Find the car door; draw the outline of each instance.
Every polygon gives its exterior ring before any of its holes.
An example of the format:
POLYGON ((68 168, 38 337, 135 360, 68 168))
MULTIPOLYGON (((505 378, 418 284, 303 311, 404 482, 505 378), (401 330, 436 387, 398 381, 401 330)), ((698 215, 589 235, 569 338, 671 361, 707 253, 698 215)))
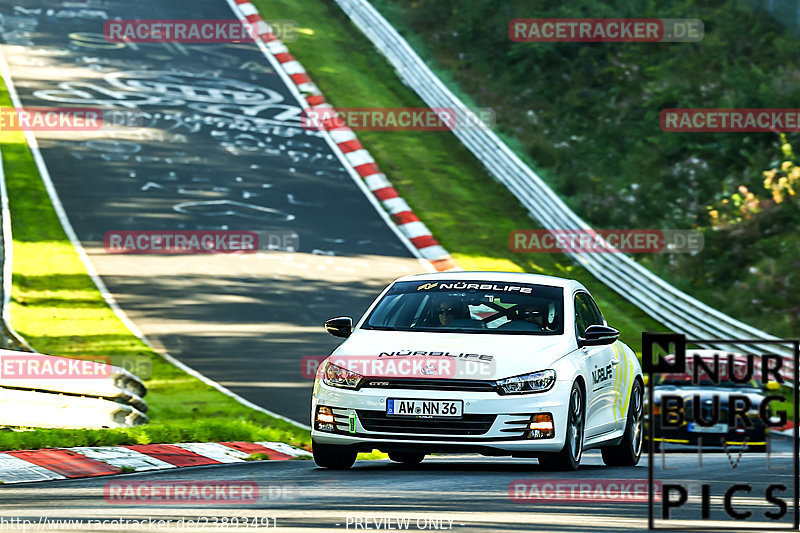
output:
MULTIPOLYGON (((616 342, 605 347, 610 358, 611 368, 609 398, 612 407, 610 415, 614 422, 615 429, 623 428, 626 420, 626 413, 622 413, 624 404, 621 398, 627 398, 629 392, 626 387, 627 369, 631 366, 626 364, 626 355, 623 344, 616 342)), ((595 317, 599 324, 608 325, 599 308, 591 296, 586 294, 589 306, 593 309, 595 317)))
MULTIPOLYGON (((585 434, 588 438, 612 431, 616 428, 617 422, 613 409, 616 398, 615 379, 617 375, 619 360, 612 344, 603 346, 585 346, 580 349, 581 356, 585 358, 587 371, 587 402, 585 434)), ((574 299, 576 338, 582 338, 587 327, 591 325, 605 325, 605 321, 596 304, 587 292, 581 291, 575 293, 574 299)))

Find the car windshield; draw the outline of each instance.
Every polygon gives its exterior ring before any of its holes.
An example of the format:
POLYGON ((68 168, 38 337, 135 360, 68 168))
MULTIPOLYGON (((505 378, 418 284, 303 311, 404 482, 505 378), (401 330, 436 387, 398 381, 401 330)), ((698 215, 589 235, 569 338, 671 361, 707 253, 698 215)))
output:
POLYGON ((374 309, 362 327, 366 329, 476 333, 559 335, 564 332, 563 289, 559 287, 529 284, 477 281, 407 281, 394 284, 374 309))

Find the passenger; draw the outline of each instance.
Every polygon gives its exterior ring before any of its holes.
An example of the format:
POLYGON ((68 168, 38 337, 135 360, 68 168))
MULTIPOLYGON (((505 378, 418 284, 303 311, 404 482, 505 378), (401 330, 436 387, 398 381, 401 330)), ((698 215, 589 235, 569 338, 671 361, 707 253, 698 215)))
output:
POLYGON ((544 329, 544 314, 541 309, 533 305, 528 305, 520 312, 521 318, 525 321, 529 323, 537 326, 541 329, 544 329))
POLYGON ((545 315, 541 308, 535 305, 520 305, 513 309, 509 316, 510 322, 506 322, 507 329, 514 329, 522 331, 545 331, 545 315))

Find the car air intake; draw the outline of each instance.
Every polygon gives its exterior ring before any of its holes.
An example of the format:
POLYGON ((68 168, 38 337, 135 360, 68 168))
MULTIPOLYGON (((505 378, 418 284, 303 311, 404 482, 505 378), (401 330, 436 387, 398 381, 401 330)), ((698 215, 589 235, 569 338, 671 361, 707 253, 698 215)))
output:
POLYGON ((425 418, 387 416, 385 412, 359 410, 357 413, 361 424, 367 431, 414 434, 451 435, 467 436, 472 435, 482 435, 487 433, 496 419, 496 415, 466 414, 460 419, 425 418))

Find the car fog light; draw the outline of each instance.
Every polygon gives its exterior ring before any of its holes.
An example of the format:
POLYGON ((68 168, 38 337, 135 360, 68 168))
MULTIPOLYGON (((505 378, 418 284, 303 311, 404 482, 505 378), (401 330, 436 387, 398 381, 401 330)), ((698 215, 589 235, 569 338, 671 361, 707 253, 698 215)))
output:
POLYGON ((553 419, 551 413, 539 413, 531 416, 529 427, 529 438, 534 439, 540 439, 553 438, 555 435, 553 419))
POLYGON ((330 423, 334 423, 335 419, 331 409, 326 407, 319 407, 317 417, 317 422, 330 423))
POLYGON ((331 408, 320 406, 317 409, 316 426, 319 431, 336 432, 335 419, 331 408))

